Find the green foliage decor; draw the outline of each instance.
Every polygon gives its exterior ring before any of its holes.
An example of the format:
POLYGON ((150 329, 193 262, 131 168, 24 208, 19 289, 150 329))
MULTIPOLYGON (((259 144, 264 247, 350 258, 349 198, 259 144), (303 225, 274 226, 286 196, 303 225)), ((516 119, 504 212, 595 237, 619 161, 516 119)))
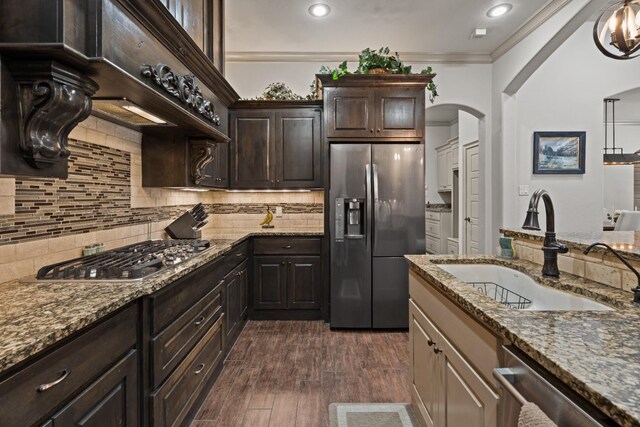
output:
MULTIPOLYGON (((367 48, 360 53, 358 66, 354 74, 371 74, 373 70, 384 70, 389 73, 394 74, 411 74, 412 66, 407 66, 400 60, 398 52, 391 54, 389 47, 383 47, 377 50, 367 48)), ((331 74, 333 79, 337 80, 347 74, 352 74, 348 69, 347 65, 347 61, 342 61, 337 68, 331 68, 323 65, 319 71, 322 74, 331 74)), ((429 92, 429 100, 433 103, 438 94, 437 89, 437 85, 431 80, 426 87, 429 92)), ((422 70, 419 74, 433 74, 432 67, 428 67, 422 70)))

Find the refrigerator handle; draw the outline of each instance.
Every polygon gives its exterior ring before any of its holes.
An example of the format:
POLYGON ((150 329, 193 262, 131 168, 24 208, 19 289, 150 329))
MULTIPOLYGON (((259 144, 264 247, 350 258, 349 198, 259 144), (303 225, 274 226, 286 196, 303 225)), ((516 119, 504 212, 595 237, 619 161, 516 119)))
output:
MULTIPOLYGON (((371 164, 366 164, 365 168, 365 198, 367 205, 371 203, 370 193, 372 186, 371 164)), ((366 248, 368 252, 370 250, 371 240, 371 233, 369 232, 368 223, 370 219, 369 214, 370 208, 368 207, 366 208, 367 213, 368 214, 364 215, 365 221, 364 228, 366 235, 366 248)))
POLYGON ((373 191, 372 195, 373 201, 373 209, 371 223, 372 223, 371 230, 372 237, 373 241, 373 251, 375 252, 377 248, 377 234, 375 230, 376 221, 379 217, 379 213, 378 180, 378 169, 376 164, 372 164, 373 178, 373 191))

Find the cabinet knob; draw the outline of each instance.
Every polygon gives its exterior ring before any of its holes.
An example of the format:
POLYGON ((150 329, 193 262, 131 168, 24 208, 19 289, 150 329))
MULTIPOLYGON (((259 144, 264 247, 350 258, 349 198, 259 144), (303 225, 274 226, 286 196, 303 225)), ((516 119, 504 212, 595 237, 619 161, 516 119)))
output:
POLYGON ((198 326, 204 322, 205 318, 205 316, 201 316, 200 318, 193 323, 195 324, 193 325, 198 326))
POLYGON ((285 261, 282 261, 281 264, 284 265, 285 265, 285 261))
POLYGON ((372 127, 370 130, 370 133, 373 133, 374 131, 374 130, 372 127))
POLYGON ((378 134, 380 131, 381 133, 381 129, 377 129, 378 134))
POLYGON ((435 348, 433 350, 435 354, 443 353, 442 352, 442 350, 437 347, 433 347, 435 348))
POLYGON ((293 247, 290 245, 285 245, 281 247, 284 249, 290 249, 293 247))
POLYGON ((430 347, 434 345, 436 343, 430 339, 429 339, 427 343, 430 347))
POLYGON ((464 218, 465 221, 470 223, 471 221, 470 217, 468 217, 464 218))

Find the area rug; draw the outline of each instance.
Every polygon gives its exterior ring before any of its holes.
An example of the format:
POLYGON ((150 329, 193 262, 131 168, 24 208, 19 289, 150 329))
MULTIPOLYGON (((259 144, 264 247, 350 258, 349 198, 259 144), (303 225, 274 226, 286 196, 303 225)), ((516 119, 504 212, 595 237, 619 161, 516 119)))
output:
POLYGON ((333 403, 329 405, 329 411, 330 427, 419 427, 410 404, 384 403, 364 403, 360 404, 346 403, 333 403))

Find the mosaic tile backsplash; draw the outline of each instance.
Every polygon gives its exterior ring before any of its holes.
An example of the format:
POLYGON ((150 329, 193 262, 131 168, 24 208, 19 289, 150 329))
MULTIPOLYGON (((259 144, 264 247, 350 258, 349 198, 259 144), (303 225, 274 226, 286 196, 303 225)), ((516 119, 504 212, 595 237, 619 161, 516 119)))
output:
POLYGON ((40 266, 80 256, 84 245, 104 241, 108 249, 150 238, 164 238, 164 226, 197 203, 202 202, 210 215, 208 228, 256 228, 268 208, 282 207, 283 215, 274 220, 276 227, 287 228, 322 227, 323 195, 322 191, 280 193, 212 192, 192 192, 169 189, 142 187, 141 154, 141 135, 137 132, 91 116, 73 130, 69 138, 71 156, 69 162, 69 176, 67 180, 51 179, 0 177, 0 283, 34 273, 40 266))

